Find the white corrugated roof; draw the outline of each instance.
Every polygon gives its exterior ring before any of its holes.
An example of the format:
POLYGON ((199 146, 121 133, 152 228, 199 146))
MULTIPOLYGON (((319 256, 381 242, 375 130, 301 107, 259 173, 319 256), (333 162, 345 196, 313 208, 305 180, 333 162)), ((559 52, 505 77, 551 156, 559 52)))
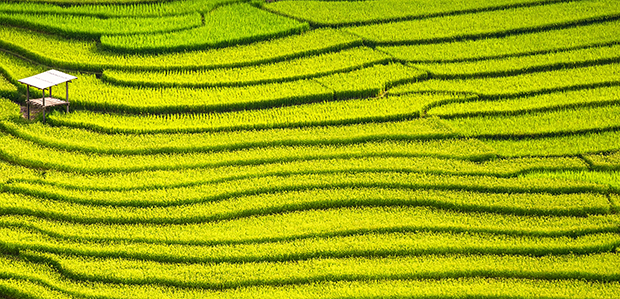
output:
POLYGON ((18 82, 35 87, 40 89, 44 89, 72 80, 77 79, 77 77, 55 70, 51 70, 30 77, 18 80, 18 82))

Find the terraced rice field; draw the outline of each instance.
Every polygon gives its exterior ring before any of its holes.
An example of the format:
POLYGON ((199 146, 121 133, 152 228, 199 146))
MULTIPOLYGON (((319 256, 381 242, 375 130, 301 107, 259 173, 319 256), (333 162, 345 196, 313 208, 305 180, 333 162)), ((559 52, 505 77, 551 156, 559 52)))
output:
POLYGON ((415 0, 320 1, 150 0, 0 1, 0 277, 0 298, 607 298, 620 297, 620 0, 479 0, 457 1, 415 0), (79 77, 70 84, 71 114, 53 110, 46 122, 24 120, 17 104, 25 101, 25 87, 16 81, 54 67, 79 77))

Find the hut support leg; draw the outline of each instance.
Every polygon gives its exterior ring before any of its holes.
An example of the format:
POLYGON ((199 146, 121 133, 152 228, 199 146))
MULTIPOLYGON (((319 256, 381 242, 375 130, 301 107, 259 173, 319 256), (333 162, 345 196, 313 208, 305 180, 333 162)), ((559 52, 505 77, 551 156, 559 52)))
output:
POLYGON ((43 89, 43 96, 42 100, 43 108, 43 123, 45 123, 46 118, 46 114, 45 97, 45 89, 43 89))
POLYGON ((27 112, 28 120, 30 120, 30 110, 29 93, 29 85, 27 85, 27 90, 26 94, 27 98, 26 102, 27 108, 27 112))
POLYGON ((67 80, 66 85, 66 100, 67 102, 66 113, 69 113, 69 93, 68 95, 69 91, 68 84, 69 83, 67 80))

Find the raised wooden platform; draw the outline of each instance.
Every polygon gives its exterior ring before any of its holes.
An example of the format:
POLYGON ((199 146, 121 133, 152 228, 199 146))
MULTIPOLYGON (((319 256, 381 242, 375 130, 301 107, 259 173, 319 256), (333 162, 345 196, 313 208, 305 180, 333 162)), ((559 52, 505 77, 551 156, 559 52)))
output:
POLYGON ((65 105, 69 106, 69 102, 55 98, 51 97, 45 97, 45 106, 43 103, 43 98, 34 99, 30 99, 27 103, 27 104, 35 106, 44 108, 49 107, 60 106, 65 105))
POLYGON ((43 123, 46 119, 46 110, 48 107, 61 106, 66 106, 66 112, 69 113, 69 103, 70 102, 51 97, 45 97, 45 101, 43 101, 43 98, 31 99, 26 102, 27 106, 27 119, 31 119, 30 112, 30 107, 33 106, 41 109, 43 114, 43 123))

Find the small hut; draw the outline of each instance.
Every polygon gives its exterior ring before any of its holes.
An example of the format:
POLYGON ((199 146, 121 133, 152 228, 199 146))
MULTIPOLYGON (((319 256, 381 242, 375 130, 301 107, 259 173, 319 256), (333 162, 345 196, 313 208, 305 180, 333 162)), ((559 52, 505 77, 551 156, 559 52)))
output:
POLYGON ((43 108, 43 122, 45 122, 46 107, 61 106, 65 105, 67 113, 69 112, 69 82, 77 78, 77 77, 55 70, 51 70, 26 78, 17 81, 24 84, 27 86, 27 97, 26 101, 28 113, 28 119, 30 119, 30 105, 43 108), (52 97, 52 87, 63 83, 66 83, 66 93, 65 100, 62 100, 52 97), (42 98, 34 99, 30 99, 30 88, 31 86, 36 88, 42 90, 43 96, 42 98), (49 89, 47 97, 46 95, 46 89, 49 89))

